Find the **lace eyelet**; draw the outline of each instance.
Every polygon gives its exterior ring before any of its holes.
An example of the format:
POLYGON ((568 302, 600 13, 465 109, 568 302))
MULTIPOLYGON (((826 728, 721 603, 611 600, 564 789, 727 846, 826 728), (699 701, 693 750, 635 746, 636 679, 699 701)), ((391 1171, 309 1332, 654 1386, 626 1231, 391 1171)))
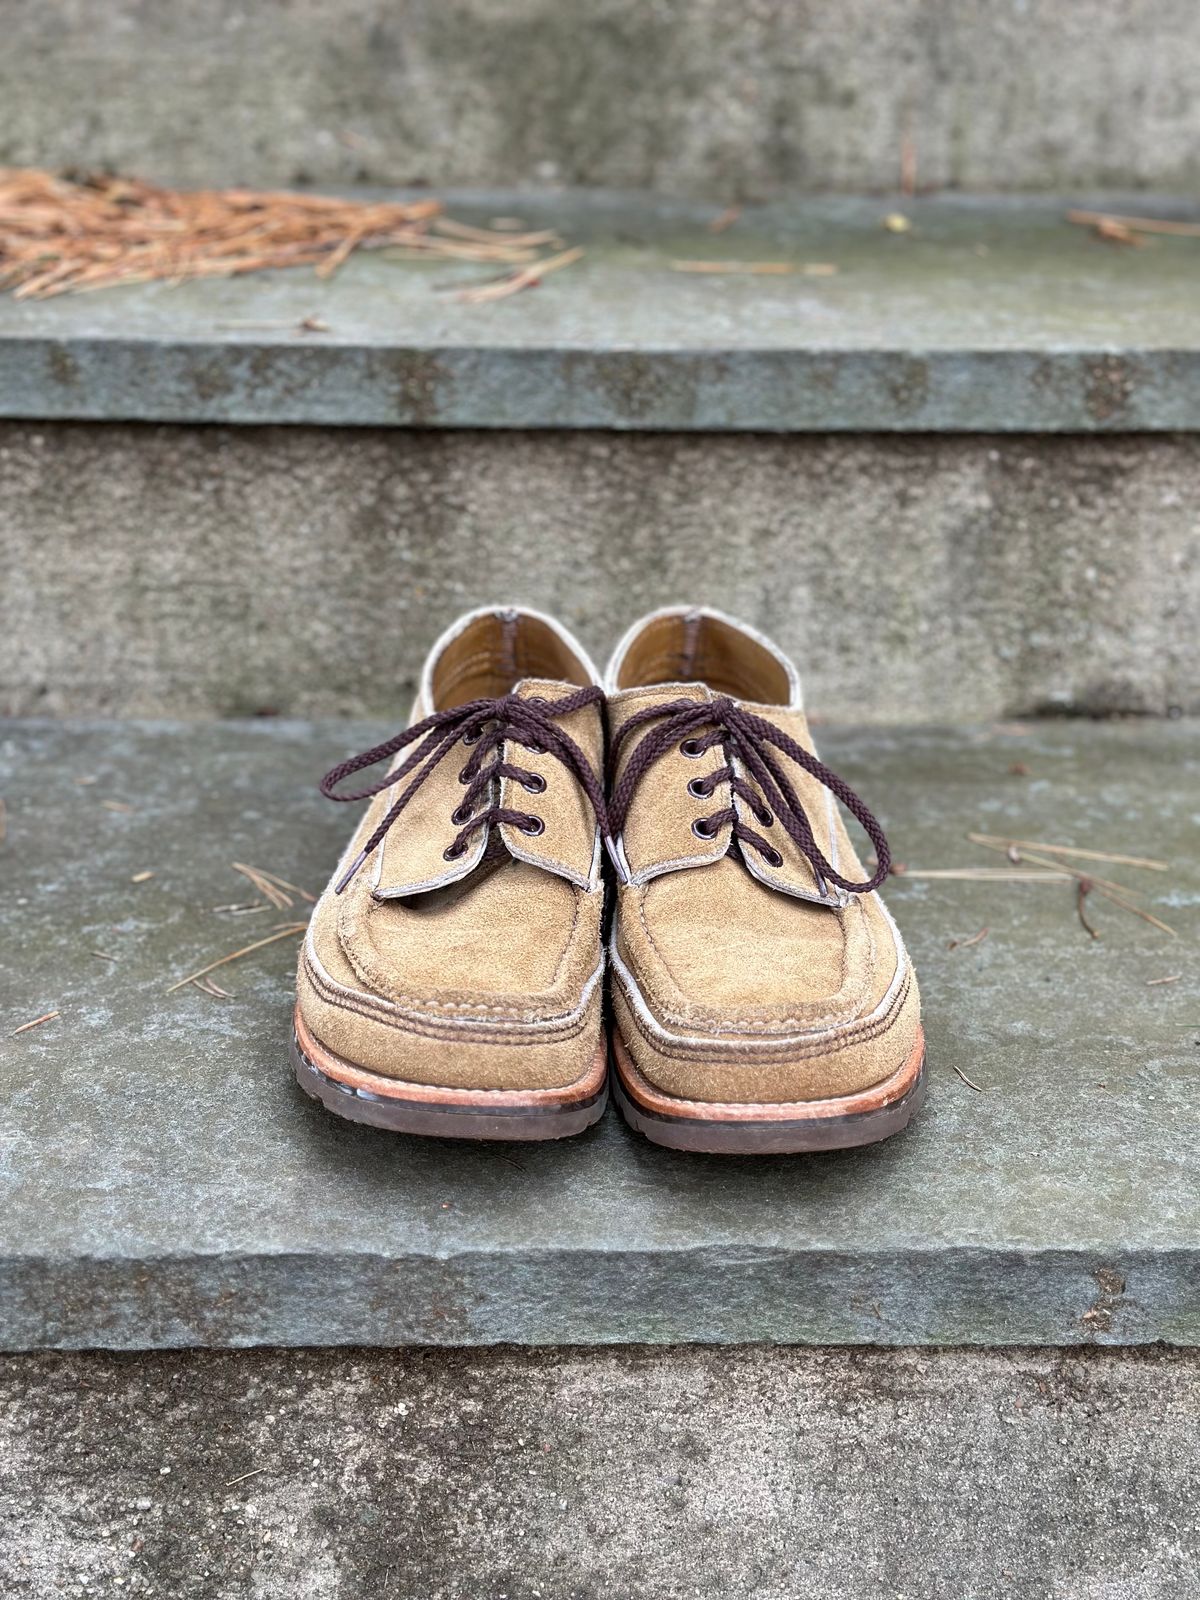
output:
POLYGON ((699 740, 694 737, 690 737, 681 742, 679 747, 680 753, 691 759, 700 759, 706 752, 699 740))
POLYGON ((531 794, 539 794, 544 792, 546 788, 546 779, 539 774, 530 774, 528 780, 521 780, 522 787, 531 794))
POLYGON ((450 845, 443 852, 443 859, 447 861, 451 861, 459 859, 465 852, 465 846, 459 845, 460 846, 450 845))
POLYGON ((545 746, 534 741, 517 741, 521 746, 532 754, 537 755, 543 755, 547 753, 545 746))
POLYGON ((457 827, 461 827, 469 820, 470 814, 469 808, 465 804, 456 808, 451 814, 450 820, 457 827))
POLYGON ((707 800, 711 795, 711 791, 707 785, 707 780, 700 778, 688 781, 687 789, 689 794, 696 799, 707 800))
POLYGON ((718 830, 712 826, 710 818, 700 817, 694 820, 692 824, 692 831, 695 836, 707 842, 715 838, 718 830))
POLYGON ((783 867, 783 858, 781 854, 773 848, 766 851, 762 852, 764 858, 772 868, 777 869, 783 867))
POLYGON ((472 781, 472 775, 468 772, 468 768, 465 764, 460 770, 458 774, 458 782, 462 785, 466 785, 472 781))
POLYGON ((754 809, 754 815, 760 826, 765 827, 769 827, 773 825, 774 821, 773 813, 765 806, 756 806, 754 809))
POLYGON ((463 735, 462 742, 465 746, 471 746, 477 743, 482 736, 482 727, 463 735))
POLYGON ((524 822, 518 825, 519 831, 528 836, 535 837, 545 832, 545 823, 541 818, 531 815, 526 818, 524 822))

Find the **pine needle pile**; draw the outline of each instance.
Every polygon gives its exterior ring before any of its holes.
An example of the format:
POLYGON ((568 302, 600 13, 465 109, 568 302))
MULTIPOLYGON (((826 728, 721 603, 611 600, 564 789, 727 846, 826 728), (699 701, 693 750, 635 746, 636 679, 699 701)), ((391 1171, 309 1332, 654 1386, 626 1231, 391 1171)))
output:
POLYGON ((523 233, 461 224, 445 216, 441 202, 431 198, 405 203, 367 201, 296 193, 245 190, 178 191, 127 178, 104 176, 74 179, 37 169, 0 169, 0 286, 20 298, 38 298, 150 281, 233 276, 272 268, 313 266, 320 277, 329 277, 356 250, 391 248, 411 257, 491 264, 529 284, 544 269, 567 263, 559 256, 542 256, 543 247, 562 245, 552 232, 523 233))

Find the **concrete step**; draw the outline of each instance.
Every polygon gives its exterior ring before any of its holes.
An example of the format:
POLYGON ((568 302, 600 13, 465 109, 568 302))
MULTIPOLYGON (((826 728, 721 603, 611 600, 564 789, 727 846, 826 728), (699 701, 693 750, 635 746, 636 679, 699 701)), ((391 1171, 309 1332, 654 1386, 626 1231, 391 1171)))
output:
POLYGON ((1193 1592, 1200 1536, 1193 1514, 1200 1352, 769 1349, 624 1350, 188 1351, 129 1357, 98 1353, 0 1358, 0 1450, 6 1467, 0 1586, 15 1600, 131 1593, 146 1600, 240 1600, 263 1594, 301 1600, 600 1600, 698 1600, 1176 1600, 1193 1592))
POLYGON ((1047 188, 1069 183, 1161 185, 1194 191, 1199 174, 1194 111, 1200 37, 1195 10, 1174 0, 1083 0, 995 5, 986 0, 845 0, 835 8, 762 0, 731 15, 723 0, 476 0, 396 6, 384 0, 309 0, 302 6, 124 0, 60 9, 24 1, 6 8, 5 52, 0 60, 0 162, 108 166, 188 182, 575 182, 649 187, 719 199, 793 186, 879 190, 897 183, 907 148, 921 183, 970 188, 1047 188))
MULTIPOLYGON (((476 281, 495 269, 357 256, 328 284, 303 270, 173 286, 161 283, 39 302, 0 301, 0 416, 43 419, 533 428, 825 431, 835 430, 1092 432, 1200 427, 1200 299, 1195 295, 1197 240, 1157 237, 1142 249, 1114 248, 1064 220, 1065 199, 794 200, 751 209, 724 233, 710 232, 718 208, 593 192, 536 197, 505 192, 448 197, 453 213, 470 221, 515 214, 585 246, 586 258, 533 290, 491 306, 463 304, 438 288, 476 281), (785 275, 688 273, 673 262, 725 260, 791 264, 785 275), (902 204, 912 231, 894 234, 880 224, 893 206, 902 204), (301 332, 302 319, 316 316, 329 332, 301 332)), ((1117 196, 1091 202, 1125 209, 1156 204, 1117 196)))
POLYGON ((248 716, 266 708, 292 715, 392 715, 408 693, 430 639, 467 606, 519 599, 564 616, 599 658, 647 607, 684 600, 716 604, 763 627, 797 655, 813 709, 833 718, 876 721, 985 718, 1038 711, 1200 713, 1200 439, 1196 435, 1103 437, 795 436, 207 427, 12 423, 0 426, 0 712, 248 716))
POLYGON ((884 1345, 1200 1343, 1200 1179, 1193 1152, 1200 1105, 1200 987, 1192 951, 1200 920, 1193 842, 1200 750, 1195 723, 1041 724, 1019 729, 826 731, 823 752, 878 808, 909 871, 889 888, 923 984, 932 1078, 928 1107, 909 1133, 865 1152, 745 1162, 671 1155, 630 1135, 613 1115, 579 1141, 517 1151, 406 1140, 337 1122, 299 1094, 286 1066, 294 949, 289 938, 221 970, 228 1001, 171 982, 266 933, 284 912, 234 918, 212 908, 252 899, 229 864, 246 860, 316 890, 343 842, 348 819, 312 788, 324 766, 382 732, 379 723, 133 724, 70 722, 10 723, 0 736, 0 790, 6 801, 2 1048, 6 1138, 0 1150, 0 1340, 5 1348, 779 1341, 884 1345), (1176 938, 1093 896, 1094 942, 1079 924, 1070 887, 924 879, 917 871, 994 861, 963 838, 971 828, 1163 858, 1173 870, 1135 878, 1176 938), (14 1037, 13 1030, 52 1010, 59 1016, 14 1037))

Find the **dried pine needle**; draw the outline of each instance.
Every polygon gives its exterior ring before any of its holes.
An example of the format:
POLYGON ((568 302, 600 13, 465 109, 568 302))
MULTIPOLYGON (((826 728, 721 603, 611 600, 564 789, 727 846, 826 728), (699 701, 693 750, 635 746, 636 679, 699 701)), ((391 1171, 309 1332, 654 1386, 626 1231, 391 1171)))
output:
POLYGON ((734 204, 727 207, 707 224, 709 232, 716 234, 722 233, 738 221, 742 213, 741 205, 734 204))
POLYGON ((985 926, 976 934, 966 939, 950 941, 947 946, 947 950, 963 949, 978 945, 985 940, 990 932, 989 928, 985 926))
POLYGON ((559 254, 533 263, 497 281, 465 289, 459 292, 456 297, 461 303, 480 304, 502 299, 538 284, 547 274, 572 264, 581 258, 585 252, 579 247, 575 247, 559 254))
POLYGON ((1028 870, 1015 867, 1003 868, 973 867, 949 869, 922 869, 906 868, 903 877, 912 879, 993 882, 1031 882, 1061 884, 1072 882, 1072 876, 1065 870, 1060 871, 1028 870))
POLYGON ((231 992, 224 989, 218 985, 210 977, 200 977, 193 980, 193 986, 205 993, 217 998, 232 998, 231 992))
POLYGON ((669 264, 672 271, 684 273, 717 275, 726 274, 769 275, 788 275, 800 270, 795 263, 787 261, 705 260, 674 260, 669 264))
POLYGON ((1106 862, 1113 864, 1135 866, 1157 871, 1169 871, 1169 863, 1159 860, 1045 843, 980 833, 967 833, 968 841, 994 847, 1011 847, 1041 851, 1051 854, 1106 862))
POLYGON ((307 927, 307 922, 297 922, 284 925, 266 937, 222 957, 171 985, 165 992, 169 994, 207 975, 218 968, 288 936, 304 932, 307 927))
MULTIPOLYGON (((37 168, 0 168, 0 286, 20 298, 37 298, 158 280, 175 283, 205 277, 227 277, 274 268, 308 266, 327 278, 355 251, 391 248, 420 256, 531 267, 534 282, 556 258, 537 262, 537 250, 560 243, 552 230, 516 234, 453 222, 436 199, 390 202, 246 189, 181 191, 109 174, 74 180, 37 168)), ((307 331, 326 331, 314 317, 307 331)))
POLYGON ((258 868, 242 863, 233 862, 232 866, 234 870, 245 877, 264 899, 277 909, 289 909, 294 903, 290 894, 268 874, 258 868))
POLYGON ((951 1062, 950 1064, 953 1070, 965 1084, 977 1093, 984 1093, 983 1088, 975 1082, 959 1067, 955 1063, 951 1062))
MULTIPOLYGON (((1002 841, 983 846, 1007 854, 1014 848, 1019 848, 1019 859, 1043 868, 1057 870, 1077 881, 1085 881, 1092 885, 1135 899, 1139 892, 1092 873, 1083 873, 1063 862, 1033 851, 1026 847, 1014 847, 1011 841, 1002 841)), ((976 836, 976 842, 982 842, 982 836, 976 836)))
POLYGON ((52 1010, 20 1026, 12 1031, 9 1036, 14 1037, 36 1028, 51 1020, 58 1018, 61 1013, 57 1010, 52 1010))
POLYGON ((1153 233, 1183 237, 1200 237, 1200 224, 1172 220, 1120 215, 1082 210, 1069 210, 1066 214, 1066 221, 1079 225, 1093 227, 1108 237, 1116 237, 1115 229, 1125 233, 1153 233))

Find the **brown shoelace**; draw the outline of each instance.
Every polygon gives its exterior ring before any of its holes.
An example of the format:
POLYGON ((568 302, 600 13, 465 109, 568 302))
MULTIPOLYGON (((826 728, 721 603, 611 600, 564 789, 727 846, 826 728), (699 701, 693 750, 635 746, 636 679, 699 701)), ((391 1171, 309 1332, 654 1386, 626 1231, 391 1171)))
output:
MULTIPOLYGON (((698 758, 715 746, 722 745, 726 764, 687 785, 691 795, 706 799, 723 783, 744 802, 761 826, 770 827, 774 814, 819 878, 857 895, 873 891, 890 872, 890 851, 882 827, 852 787, 776 725, 723 696, 709 701, 677 700, 635 713, 612 739, 611 756, 614 771, 620 747, 633 732, 651 722, 657 723, 636 745, 609 799, 608 818, 610 832, 619 838, 636 788, 648 768, 677 744, 682 754, 698 758), (774 751, 781 752, 822 783, 861 823, 875 848, 878 865, 871 879, 855 883, 838 873, 817 844, 804 808, 774 751), (757 790, 738 775, 732 763, 736 755, 754 780, 757 790)), ((741 848, 755 848, 772 867, 783 866, 783 857, 767 839, 742 821, 732 803, 693 823, 693 832, 708 841, 728 822, 741 848)))
POLYGON ((394 737, 331 768, 320 782, 320 792, 333 801, 354 801, 369 798, 413 775, 334 890, 340 894, 379 844, 433 770, 461 742, 473 748, 458 776, 466 791, 450 817, 459 832, 444 854, 448 861, 462 856, 474 831, 492 824, 508 824, 533 837, 543 832, 545 823, 538 815, 493 804, 475 813, 476 805, 494 779, 511 778, 532 795, 545 791, 546 778, 502 758, 500 747, 508 740, 535 754, 552 754, 585 789, 602 832, 608 832, 603 785, 582 748, 554 720, 605 699, 599 686, 583 688, 556 701, 510 695, 494 699, 479 699, 429 716, 394 737), (413 743, 418 747, 396 768, 362 789, 347 793, 333 792, 344 779, 393 757, 413 743))

